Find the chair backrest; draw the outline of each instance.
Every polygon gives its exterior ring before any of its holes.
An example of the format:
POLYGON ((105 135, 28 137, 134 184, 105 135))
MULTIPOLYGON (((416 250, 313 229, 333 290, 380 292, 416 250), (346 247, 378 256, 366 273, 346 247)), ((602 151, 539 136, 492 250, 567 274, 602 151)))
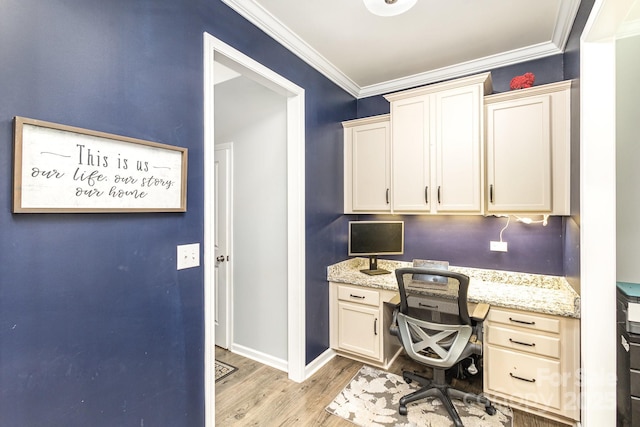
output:
POLYGON ((413 359, 434 367, 448 368, 469 355, 480 351, 469 343, 473 332, 473 325, 468 313, 467 298, 469 279, 466 275, 444 270, 409 267, 395 270, 401 300, 396 315, 397 333, 408 355, 413 359), (435 284, 431 281, 419 280, 425 277, 447 277, 447 284, 435 284), (443 309, 447 315, 446 320, 440 322, 439 312, 443 309), (437 321, 433 321, 432 312, 438 312, 437 321), (431 303, 434 299, 434 293, 436 303, 431 303))
POLYGON ((412 295, 420 298, 429 293, 439 295, 443 298, 449 299, 457 305, 457 315, 461 323, 465 325, 473 325, 468 312, 467 299, 469 281, 469 277, 465 275, 447 270, 412 267, 395 269, 395 272, 401 300, 400 305, 400 312, 406 315, 410 313, 410 306, 409 302, 412 295), (436 284, 417 279, 424 276, 431 277, 442 277, 447 279, 448 284, 444 285, 436 284))

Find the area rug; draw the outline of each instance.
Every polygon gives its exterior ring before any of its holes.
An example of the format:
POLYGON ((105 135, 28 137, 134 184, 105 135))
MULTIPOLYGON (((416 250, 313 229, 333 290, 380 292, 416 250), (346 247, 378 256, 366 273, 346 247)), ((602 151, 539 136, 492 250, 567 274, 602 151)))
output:
MULTIPOLYGON (((416 383, 406 384, 402 377, 364 365, 351 381, 326 409, 330 413, 345 419, 358 426, 367 427, 448 427, 454 425, 439 399, 427 399, 407 405, 408 415, 402 416, 398 414, 398 402, 401 397, 419 388, 416 383)), ((454 404, 465 427, 512 427, 512 409, 493 403, 498 412, 492 416, 486 413, 483 405, 471 403, 467 406, 461 401, 454 400, 454 404)))
POLYGON ((226 377, 231 374, 237 370, 237 368, 231 365, 225 363, 215 359, 215 380, 216 382, 226 377))

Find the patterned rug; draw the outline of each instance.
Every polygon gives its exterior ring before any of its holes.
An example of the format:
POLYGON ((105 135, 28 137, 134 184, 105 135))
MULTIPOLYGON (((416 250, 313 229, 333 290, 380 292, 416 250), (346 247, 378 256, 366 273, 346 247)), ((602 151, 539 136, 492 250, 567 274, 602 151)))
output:
MULTIPOLYGON (((454 425, 439 399, 427 399, 407 405, 408 415, 403 417, 398 414, 398 403, 400 398, 418 388, 415 382, 411 384, 406 384, 402 377, 364 365, 351 381, 326 409, 329 413, 336 415, 362 427, 384 427, 388 426, 401 427, 448 427, 454 425)), ((486 414, 483 405, 471 404, 467 407, 462 401, 454 400, 455 405, 465 427, 512 427, 512 409, 494 404, 498 412, 492 416, 486 414)))
POLYGON ((216 382, 226 377, 231 374, 237 370, 237 368, 233 366, 217 360, 215 360, 215 380, 216 382))

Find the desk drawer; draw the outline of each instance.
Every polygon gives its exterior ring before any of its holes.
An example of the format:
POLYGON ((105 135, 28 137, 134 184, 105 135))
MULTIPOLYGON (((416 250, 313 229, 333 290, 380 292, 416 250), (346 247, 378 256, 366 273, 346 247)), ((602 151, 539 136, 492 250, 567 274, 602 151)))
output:
POLYGON ((561 376, 560 361, 545 359, 509 350, 488 346, 485 357, 486 369, 488 373, 486 386, 489 392, 494 391, 514 398, 526 404, 531 402, 560 410, 561 402, 561 389, 560 382, 561 376))
POLYGON ((519 351, 556 358, 560 358, 560 340, 559 338, 540 335, 523 331, 500 327, 492 324, 487 329, 487 343, 497 345, 519 351))
POLYGON ((448 299, 436 297, 409 296, 407 299, 408 306, 430 311, 434 311, 442 313, 455 314, 457 315, 459 310, 457 300, 453 299, 448 299))
POLYGON ((380 296, 379 292, 376 290, 367 289, 352 287, 340 285, 338 288, 338 299, 344 301, 348 301, 363 304, 374 306, 379 306, 380 296))
POLYGON ((554 333, 560 333, 560 320, 555 318, 547 317, 526 312, 508 311, 495 308, 491 308, 489 312, 488 321, 535 330, 554 333))

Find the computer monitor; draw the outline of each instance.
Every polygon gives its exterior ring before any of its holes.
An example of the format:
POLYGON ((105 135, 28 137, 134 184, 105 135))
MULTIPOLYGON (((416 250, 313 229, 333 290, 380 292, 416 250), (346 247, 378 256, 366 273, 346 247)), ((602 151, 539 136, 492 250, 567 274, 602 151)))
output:
POLYGON ((348 252, 350 256, 369 256, 369 269, 360 270, 366 274, 373 275, 390 273, 391 272, 377 267, 377 257, 380 255, 399 255, 404 253, 404 221, 349 221, 349 237, 348 252))

